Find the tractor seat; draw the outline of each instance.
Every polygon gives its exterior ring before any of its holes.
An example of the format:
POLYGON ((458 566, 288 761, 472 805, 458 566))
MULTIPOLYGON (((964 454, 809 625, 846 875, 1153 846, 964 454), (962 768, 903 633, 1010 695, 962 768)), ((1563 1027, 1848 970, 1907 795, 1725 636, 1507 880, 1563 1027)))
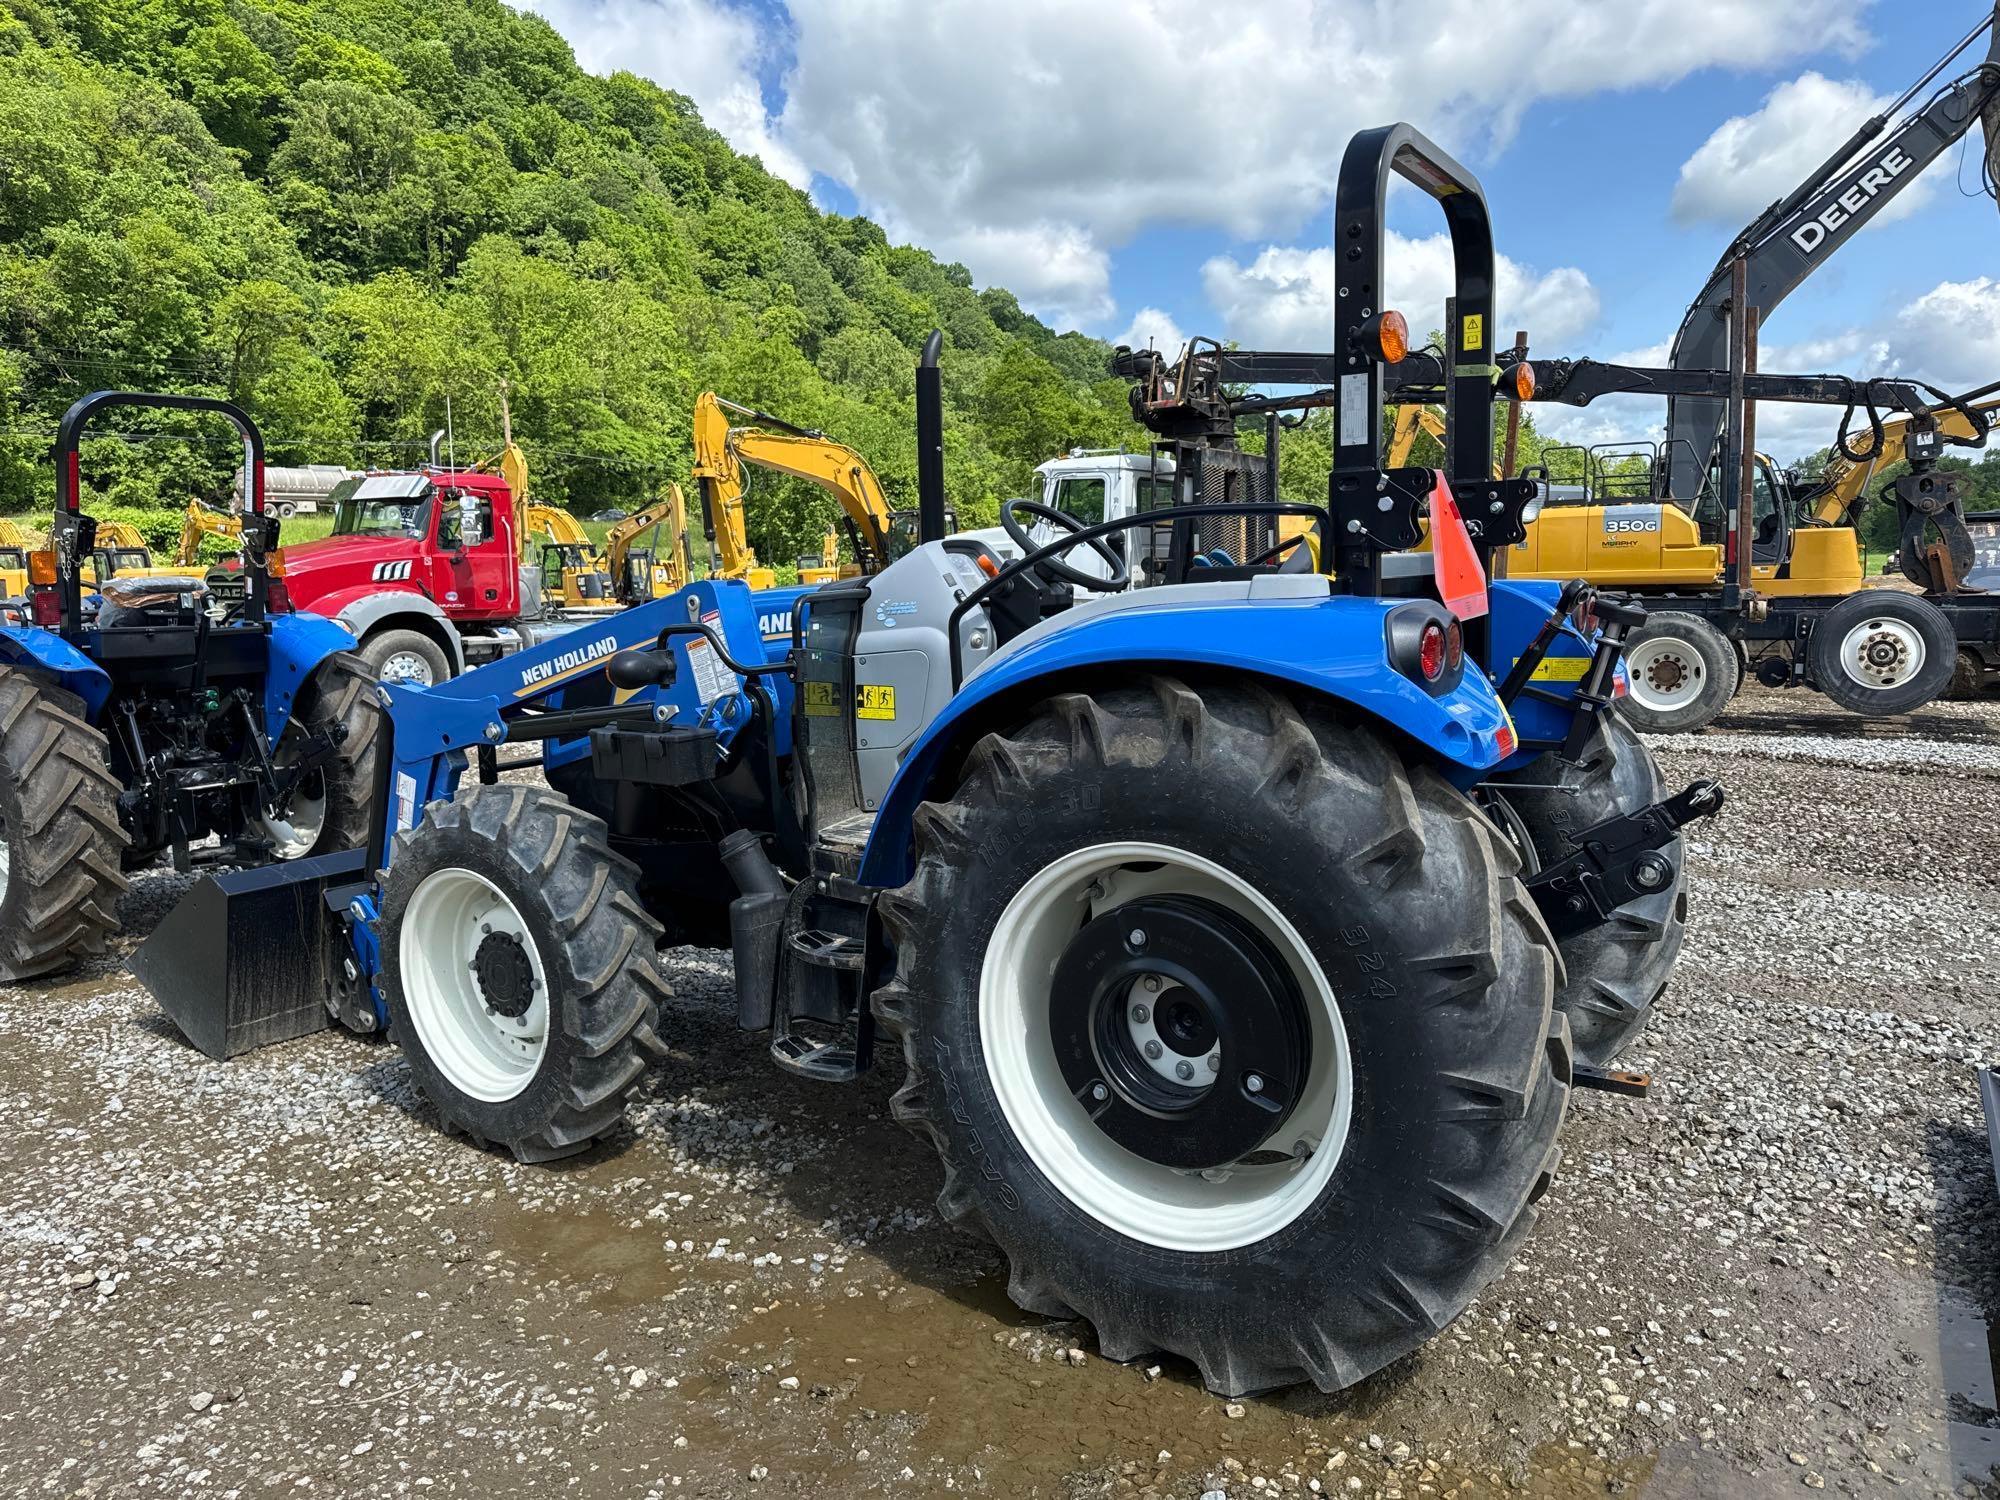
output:
POLYGON ((186 626, 195 622, 207 607, 208 589, 202 578, 192 575, 114 578, 99 586, 98 628, 186 626))

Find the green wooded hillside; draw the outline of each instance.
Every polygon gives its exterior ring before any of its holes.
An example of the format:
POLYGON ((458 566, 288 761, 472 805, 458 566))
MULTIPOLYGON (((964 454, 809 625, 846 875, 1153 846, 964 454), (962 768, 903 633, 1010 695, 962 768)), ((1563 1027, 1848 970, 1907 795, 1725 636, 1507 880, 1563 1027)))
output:
MULTIPOLYGON (((87 389, 122 386, 224 394, 249 408, 267 431, 272 461, 409 466, 450 405, 460 454, 496 446, 503 378, 540 497, 584 511, 642 503, 668 477, 687 477, 691 401, 705 387, 830 433, 867 454, 900 504, 914 499, 913 364, 927 329, 946 331, 947 481, 965 524, 989 520, 1000 497, 1029 491, 1029 467, 1069 443, 1143 443, 1098 340, 1049 330, 1000 288, 976 289, 966 268, 890 242, 870 220, 829 215, 706 128, 687 99, 633 76, 590 77, 547 23, 491 0, 0 0, 0 511, 47 511, 47 444, 62 408, 87 389)), ((189 492, 226 490, 231 451, 216 443, 104 441, 86 454, 100 506, 153 505, 166 535, 189 492)), ((794 486, 773 481, 752 490, 752 541, 773 561, 814 549, 825 509, 794 486)))

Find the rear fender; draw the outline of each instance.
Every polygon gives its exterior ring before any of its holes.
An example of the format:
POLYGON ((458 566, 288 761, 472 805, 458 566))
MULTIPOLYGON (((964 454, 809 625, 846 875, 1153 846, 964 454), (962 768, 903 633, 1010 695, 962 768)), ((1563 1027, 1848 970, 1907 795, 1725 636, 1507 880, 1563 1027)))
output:
POLYGON ((319 614, 283 614, 271 616, 264 698, 266 737, 273 746, 293 716, 298 696, 320 665, 332 654, 353 649, 357 640, 344 627, 319 614))
POLYGON ((911 825, 918 806, 980 736, 1051 695, 1103 680, 1105 672, 1197 672, 1204 676, 1249 677, 1350 707, 1369 716, 1461 788, 1477 783, 1513 751, 1514 732, 1491 684, 1478 670, 1468 670, 1458 687, 1435 698, 1389 665, 1384 622, 1390 610, 1409 601, 1348 596, 1250 597, 1229 585, 1205 584, 1194 599, 1179 589, 1171 602, 1149 603, 1143 590, 1084 607, 1025 636, 974 674, 910 749, 883 799, 860 869, 861 883, 891 888, 906 883, 914 867, 911 825))
POLYGON ((34 627, 0 626, 0 663, 43 675, 84 701, 87 716, 93 723, 110 695, 110 679, 104 669, 55 632, 34 627))

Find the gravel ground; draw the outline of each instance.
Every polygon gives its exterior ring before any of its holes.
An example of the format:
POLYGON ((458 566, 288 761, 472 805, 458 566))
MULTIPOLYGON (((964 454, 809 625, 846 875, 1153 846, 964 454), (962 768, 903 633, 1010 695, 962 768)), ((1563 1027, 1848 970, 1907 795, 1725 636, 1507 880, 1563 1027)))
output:
MULTIPOLYGON (((1208 1398, 1182 1366, 1123 1368, 1097 1358, 1086 1330, 1015 1313, 987 1252, 937 1222, 935 1163, 887 1119, 887 1075, 844 1090, 793 1083, 732 1025, 727 959, 686 949, 666 954, 674 1057, 649 1077, 610 1147, 559 1168, 525 1169, 440 1136, 393 1049, 330 1033, 217 1065, 185 1046, 114 956, 57 983, 0 990, 0 1100, 9 1121, 0 1187, 0 1489, 39 1494, 755 1496, 762 1493, 1041 1496, 1645 1494, 1989 1493, 2000 1444, 1986 1314, 2000 1312, 2000 1219, 1971 1067, 2000 1056, 2000 712, 1983 704, 1875 727, 1760 692, 1718 730, 1659 744, 1670 779, 1716 774, 1732 800, 1693 840, 1693 927, 1678 979, 1631 1064, 1658 1075, 1651 1100, 1578 1094, 1564 1138, 1565 1168, 1525 1252, 1480 1303, 1423 1352, 1338 1398, 1300 1390, 1233 1404, 1208 1398)), ((188 884, 160 873, 137 881, 124 911, 129 943, 150 930, 188 884)))

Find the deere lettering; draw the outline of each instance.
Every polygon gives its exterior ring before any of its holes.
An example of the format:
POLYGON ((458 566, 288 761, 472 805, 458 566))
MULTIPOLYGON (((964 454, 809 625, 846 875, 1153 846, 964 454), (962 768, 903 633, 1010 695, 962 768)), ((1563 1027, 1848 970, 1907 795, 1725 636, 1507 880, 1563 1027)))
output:
POLYGON ((619 642, 614 638, 604 638, 585 646, 566 651, 545 662, 526 667, 521 674, 522 687, 530 687, 565 674, 577 668, 614 653, 619 649, 619 642))
POLYGON ((1803 252, 1811 254, 1833 233, 1861 212, 1895 180, 1916 165, 1901 147, 1893 147, 1822 211, 1793 230, 1790 236, 1803 252))

